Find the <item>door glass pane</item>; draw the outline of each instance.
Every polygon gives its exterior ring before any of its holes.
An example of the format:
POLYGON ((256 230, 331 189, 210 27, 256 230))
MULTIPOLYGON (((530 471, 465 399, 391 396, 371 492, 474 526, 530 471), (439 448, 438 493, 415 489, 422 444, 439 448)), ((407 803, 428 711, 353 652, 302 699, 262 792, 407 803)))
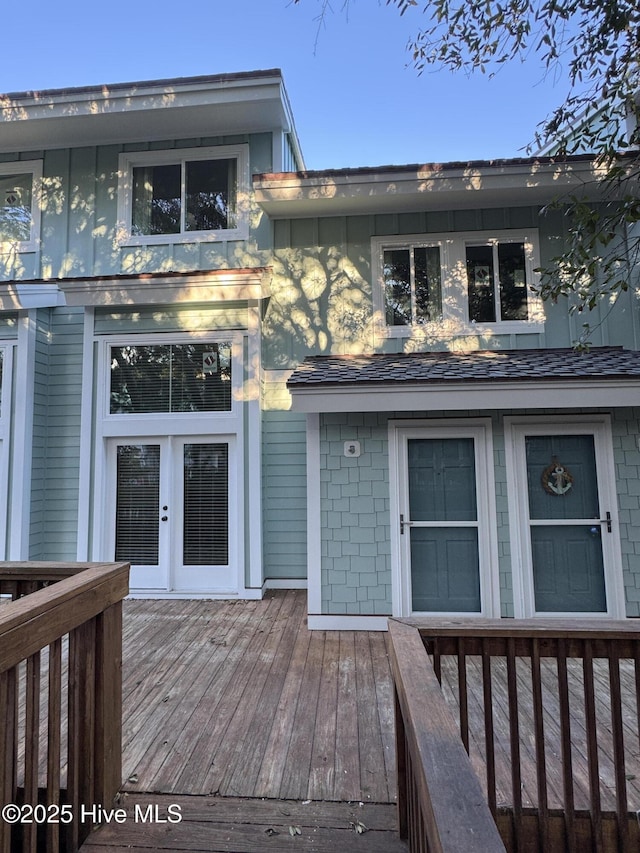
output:
POLYGON ((530 519, 591 519, 600 517, 597 485, 594 440, 593 435, 567 435, 563 436, 526 436, 526 453, 530 519))
POLYGON ((129 562, 133 565, 158 565, 160 445, 124 445, 117 447, 116 515, 116 533, 115 560, 129 562))
POLYGON ((228 565, 228 445, 223 443, 185 444, 184 451, 184 514, 183 565, 228 565))
POLYGON ((536 610, 540 612, 606 612, 606 600, 600 524, 592 525, 532 526, 531 531, 532 553, 536 610))
POLYGON ((411 521, 473 521, 477 520, 475 473, 474 442, 472 438, 446 439, 410 439, 408 444, 409 490, 411 521))
POLYGON ((411 547, 412 611, 428 611, 479 612, 481 608, 479 579, 478 530, 474 527, 448 528, 427 527, 417 528, 410 528, 411 547))

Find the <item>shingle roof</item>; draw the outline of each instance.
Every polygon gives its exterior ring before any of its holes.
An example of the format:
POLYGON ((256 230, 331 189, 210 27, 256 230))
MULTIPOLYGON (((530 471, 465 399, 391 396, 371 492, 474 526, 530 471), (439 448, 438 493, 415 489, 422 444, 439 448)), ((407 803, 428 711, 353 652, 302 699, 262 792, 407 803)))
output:
POLYGON ((309 356, 293 372, 286 385, 292 390, 323 386, 341 387, 367 384, 376 385, 395 383, 451 383, 477 381, 506 382, 527 380, 536 381, 623 378, 640 379, 640 352, 625 350, 620 347, 604 347, 582 352, 571 349, 505 350, 479 351, 466 353, 440 352, 330 356, 309 356))

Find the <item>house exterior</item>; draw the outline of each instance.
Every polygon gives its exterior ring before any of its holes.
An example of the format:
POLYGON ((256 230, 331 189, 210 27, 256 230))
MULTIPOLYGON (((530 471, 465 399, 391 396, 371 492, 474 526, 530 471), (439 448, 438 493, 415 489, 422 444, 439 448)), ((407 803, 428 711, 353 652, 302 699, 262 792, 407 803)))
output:
POLYGON ((640 616, 640 324, 635 283, 612 304, 600 306, 590 352, 573 351, 581 321, 563 305, 542 304, 530 289, 538 268, 559 252, 566 227, 561 207, 542 216, 541 207, 560 194, 588 185, 597 168, 586 154, 560 164, 550 158, 306 172, 281 73, 270 71, 8 95, 0 99, 0 346, 2 361, 0 438, 0 554, 4 559, 129 560, 133 594, 158 597, 260 597, 266 588, 309 587, 309 627, 385 629, 389 614, 640 616))

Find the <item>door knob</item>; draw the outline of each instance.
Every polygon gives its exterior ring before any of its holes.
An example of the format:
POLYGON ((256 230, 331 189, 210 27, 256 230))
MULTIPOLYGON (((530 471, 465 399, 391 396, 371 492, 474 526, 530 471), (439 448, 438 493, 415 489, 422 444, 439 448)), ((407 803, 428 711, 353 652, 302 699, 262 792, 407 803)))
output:
POLYGON ((169 518, 165 515, 164 514, 161 518, 161 521, 166 522, 168 519, 169 518))

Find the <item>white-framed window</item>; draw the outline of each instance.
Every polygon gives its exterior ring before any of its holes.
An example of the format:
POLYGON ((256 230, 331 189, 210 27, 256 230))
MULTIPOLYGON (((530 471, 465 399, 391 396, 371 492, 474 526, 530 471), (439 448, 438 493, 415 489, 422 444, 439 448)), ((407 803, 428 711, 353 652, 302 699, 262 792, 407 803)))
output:
POLYGON ((540 300, 531 288, 536 281, 535 269, 540 263, 537 230, 496 232, 461 232, 441 234, 377 237, 372 239, 372 261, 374 273, 374 305, 379 326, 389 337, 405 337, 424 327, 436 333, 439 325, 450 332, 453 324, 463 333, 482 331, 529 332, 544 320, 540 300))
POLYGON ((211 416, 235 417, 239 392, 238 384, 241 380, 241 370, 236 369, 241 362, 241 342, 236 334, 210 336, 205 340, 183 335, 157 335, 121 338, 110 338, 104 341, 102 413, 105 419, 126 422, 140 420, 162 421, 198 418, 207 418, 210 422, 211 416))
POLYGON ((0 251, 11 250, 21 252, 36 251, 40 235, 40 201, 42 178, 42 160, 8 162, 0 164, 0 251))
POLYGON ((125 152, 119 158, 118 197, 118 216, 121 244, 136 245, 242 239, 248 237, 248 202, 249 178, 248 145, 238 145, 145 152, 125 152))

